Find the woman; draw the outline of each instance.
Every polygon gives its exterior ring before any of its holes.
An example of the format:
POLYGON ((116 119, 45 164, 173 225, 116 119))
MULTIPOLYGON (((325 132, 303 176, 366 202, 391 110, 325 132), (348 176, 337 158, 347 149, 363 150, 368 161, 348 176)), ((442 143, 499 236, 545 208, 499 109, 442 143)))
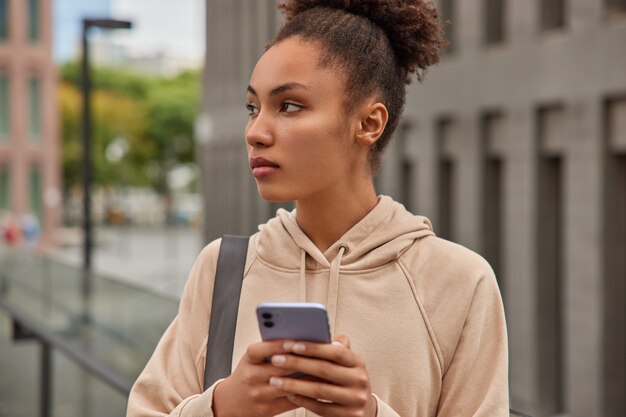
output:
POLYGON ((434 6, 426 1, 389 1, 293 0, 283 5, 288 20, 256 65, 247 90, 247 107, 251 115, 245 133, 250 164, 262 198, 272 201, 297 201, 292 213, 281 210, 250 239, 237 322, 232 374, 210 387, 202 387, 210 306, 219 240, 206 246, 190 274, 180 305, 179 314, 164 335, 148 365, 135 384, 129 400, 128 416, 367 416, 427 416, 450 417, 473 416, 508 416, 507 361, 506 331, 500 296, 491 268, 482 258, 465 248, 435 237, 428 219, 411 214, 388 197, 376 195, 371 177, 379 165, 380 155, 396 127, 403 108, 406 86, 414 72, 419 79, 426 67, 437 62, 444 41, 434 6), (325 345, 295 341, 261 342, 254 309, 262 301, 304 301, 326 303, 335 342, 325 345), (300 371, 318 378, 313 380, 283 377, 300 371))

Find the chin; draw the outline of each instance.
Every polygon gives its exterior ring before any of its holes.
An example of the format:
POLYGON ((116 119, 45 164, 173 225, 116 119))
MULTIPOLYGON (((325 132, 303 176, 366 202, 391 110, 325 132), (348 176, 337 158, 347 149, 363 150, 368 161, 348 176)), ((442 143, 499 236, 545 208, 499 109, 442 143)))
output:
POLYGON ((277 189, 277 187, 272 187, 262 184, 257 184, 259 194, 263 199, 268 201, 277 203, 286 202, 297 200, 298 196, 296 194, 283 189, 284 190, 277 189))

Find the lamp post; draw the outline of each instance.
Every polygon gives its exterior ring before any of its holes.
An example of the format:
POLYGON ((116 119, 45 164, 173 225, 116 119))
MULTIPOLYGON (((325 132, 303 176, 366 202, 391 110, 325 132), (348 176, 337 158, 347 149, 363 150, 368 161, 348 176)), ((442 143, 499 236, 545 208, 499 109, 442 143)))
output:
POLYGON ((91 122, 90 95, 89 50, 88 38, 89 30, 95 27, 112 30, 115 29, 131 29, 132 23, 128 21, 109 19, 83 19, 82 32, 82 76, 81 83, 83 103, 82 143, 83 151, 82 184, 83 182, 83 267, 85 271, 90 271, 91 267, 91 256, 93 243, 92 230, 91 205, 92 163, 91 160, 91 122))

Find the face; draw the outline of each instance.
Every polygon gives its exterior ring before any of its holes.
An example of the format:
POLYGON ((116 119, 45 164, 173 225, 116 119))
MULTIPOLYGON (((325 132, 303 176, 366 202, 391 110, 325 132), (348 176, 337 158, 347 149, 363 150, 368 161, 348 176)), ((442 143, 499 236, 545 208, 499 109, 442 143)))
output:
POLYGON ((349 187, 356 172, 365 159, 368 151, 357 144, 353 137, 359 123, 346 115, 344 104, 344 83, 342 75, 330 68, 321 68, 318 64, 319 50, 317 44, 297 37, 291 37, 271 47, 259 60, 253 72, 247 94, 247 105, 250 115, 246 130, 247 153, 250 159, 252 171, 262 197, 271 201, 299 200, 321 196, 325 193, 341 192, 342 187, 349 187))

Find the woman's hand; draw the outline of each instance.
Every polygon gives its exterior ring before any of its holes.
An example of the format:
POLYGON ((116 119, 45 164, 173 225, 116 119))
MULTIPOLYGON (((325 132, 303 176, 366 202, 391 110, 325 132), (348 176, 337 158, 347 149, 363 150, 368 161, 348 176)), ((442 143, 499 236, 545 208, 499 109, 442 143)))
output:
POLYGON ((272 365, 287 371, 282 375, 287 375, 294 372, 301 372, 316 378, 312 380, 307 378, 271 377, 270 384, 286 394, 287 399, 297 406, 305 408, 321 416, 328 417, 375 417, 377 410, 376 401, 372 395, 369 378, 364 359, 350 350, 348 337, 340 336, 331 344, 322 344, 306 342, 284 342, 284 349, 293 353, 287 354, 272 354, 272 365))
POLYGON ((265 417, 273 416, 299 407, 285 397, 289 394, 269 384, 271 377, 289 375, 291 370, 279 368, 270 363, 266 359, 274 355, 284 354, 288 352, 284 346, 294 342, 276 341, 255 343, 250 345, 233 373, 216 386, 213 396, 213 412, 216 417, 237 417, 242 416, 265 417))

